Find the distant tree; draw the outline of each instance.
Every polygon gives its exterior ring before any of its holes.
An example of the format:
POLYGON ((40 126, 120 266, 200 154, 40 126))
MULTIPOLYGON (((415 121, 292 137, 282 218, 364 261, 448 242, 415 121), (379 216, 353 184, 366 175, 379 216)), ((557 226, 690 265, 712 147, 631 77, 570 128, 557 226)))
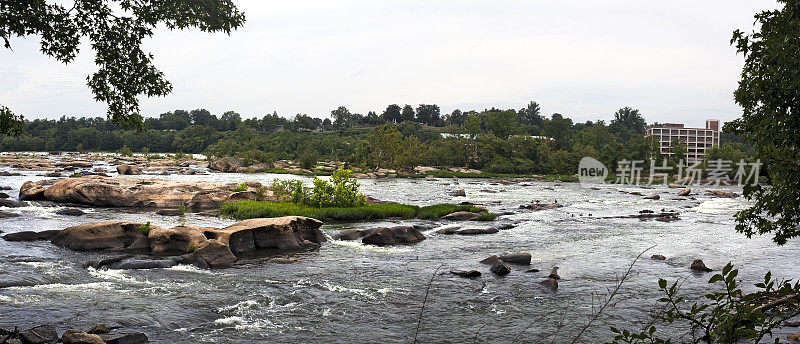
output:
MULTIPOLYGON (((95 53, 95 62, 100 69, 87 79, 87 84, 97 100, 108 104, 107 116, 117 124, 130 128, 143 129, 143 118, 139 112, 139 96, 164 96, 171 92, 172 86, 152 63, 153 56, 142 51, 141 41, 152 36, 155 28, 161 24, 170 29, 198 28, 203 31, 229 33, 244 23, 244 16, 235 6, 232 0, 168 1, 143 0, 139 1, 77 0, 68 2, 73 6, 44 0, 25 1, 0 1, 0 35, 6 49, 11 49, 10 39, 14 37, 36 36, 41 38, 41 52, 61 62, 70 63, 78 56, 81 40, 88 40, 95 53), (119 7, 121 11, 116 10, 111 7, 119 7)), ((14 133, 22 117, 9 115, 10 111, 4 109, 0 114, 0 133, 14 133)))
POLYGON ((410 121, 414 121, 415 119, 415 112, 412 106, 406 104, 402 109, 402 113, 398 122, 410 121))
POLYGON ((466 118, 466 114, 462 113, 462 111, 458 109, 455 109, 451 114, 447 116, 445 121, 447 125, 454 125, 458 126, 463 125, 466 118))
POLYGON ((329 129, 332 127, 332 123, 330 119, 329 118, 325 118, 322 123, 322 130, 329 129))
POLYGON ((485 129, 493 134, 497 137, 502 139, 506 139, 510 136, 516 134, 521 134, 522 131, 517 120, 517 113, 513 110, 506 110, 502 111, 498 110, 491 111, 482 112, 481 116, 483 119, 483 125, 485 129))
POLYGON ((434 126, 438 124, 440 120, 440 109, 438 105, 432 104, 433 105, 425 104, 420 104, 416 111, 417 121, 421 123, 429 125, 434 126))
POLYGON ((160 115, 160 119, 161 127, 166 130, 182 130, 186 128, 191 125, 191 116, 188 111, 180 110, 174 110, 176 111, 165 113, 160 115))
POLYGON ((396 123, 402 121, 401 110, 400 106, 396 104, 393 104, 388 106, 381 116, 382 116, 385 121, 391 123, 396 123))
POLYGON ((241 116, 237 113, 233 111, 227 111, 219 118, 217 129, 221 131, 235 131, 242 122, 241 116))
POLYGON ((560 150, 566 150, 570 145, 571 136, 572 120, 565 118, 560 113, 554 113, 549 120, 545 122, 544 128, 543 132, 544 136, 548 137, 554 140, 555 149, 560 150))
POLYGON ((402 134, 392 127, 387 125, 381 125, 374 128, 372 132, 369 136, 370 150, 370 159, 373 165, 376 169, 380 168, 395 167, 395 160, 400 150, 403 137, 402 134))
POLYGON ((677 166, 682 162, 685 166, 687 163, 687 144, 684 142, 677 139, 674 139, 670 144, 668 151, 671 154, 669 158, 669 166, 677 166))
POLYGON ((24 132, 25 125, 23 116, 12 113, 7 107, 0 105, 0 135, 12 135, 17 136, 24 132))
POLYGON ((369 124, 376 125, 381 123, 381 118, 373 111, 369 111, 367 115, 364 119, 364 123, 369 124))
POLYGON ((190 112, 191 123, 194 125, 200 125, 204 126, 217 127, 217 117, 209 112, 208 110, 204 109, 197 109, 190 112))

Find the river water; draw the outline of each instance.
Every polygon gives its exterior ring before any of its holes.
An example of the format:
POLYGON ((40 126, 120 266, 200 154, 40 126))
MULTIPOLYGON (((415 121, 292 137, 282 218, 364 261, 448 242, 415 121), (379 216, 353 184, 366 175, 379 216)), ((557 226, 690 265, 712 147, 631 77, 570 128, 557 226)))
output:
MULTIPOLYGON (((658 277, 683 281, 681 290, 690 300, 709 292, 706 282, 711 274, 696 274, 687 269, 693 259, 702 259, 710 268, 719 269, 731 260, 740 270, 740 278, 756 282, 770 269, 777 278, 796 278, 800 273, 797 240, 779 248, 766 237, 748 239, 734 231, 733 214, 748 204, 742 198, 728 199, 696 196, 696 200, 674 200, 676 189, 605 185, 592 190, 573 183, 535 182, 507 185, 484 179, 434 180, 381 179, 361 181, 363 193, 379 199, 422 205, 434 203, 472 201, 497 212, 514 211, 498 220, 519 222, 515 228, 489 235, 459 236, 425 232, 428 239, 411 246, 377 247, 332 239, 317 250, 292 254, 299 262, 286 265, 267 263, 267 258, 244 259, 229 269, 205 270, 189 266, 149 270, 98 270, 84 268, 85 261, 114 256, 108 253, 67 251, 45 242, 0 242, 0 286, 0 329, 53 323, 61 332, 69 328, 87 329, 96 323, 145 332, 154 343, 413 343, 422 304, 432 277, 418 335, 418 342, 457 343, 570 342, 636 257, 647 248, 656 245, 639 260, 611 305, 577 342, 593 343, 611 339, 610 325, 632 328, 645 322, 656 306, 658 277), (491 255, 514 252, 531 252, 532 266, 542 272, 524 272, 529 267, 517 267, 506 277, 495 277, 479 261, 491 255), (681 220, 670 223, 599 217, 636 214, 644 208, 659 211, 663 208, 680 211, 681 220), (561 285, 555 294, 539 286, 552 266, 560 267, 561 285), (564 208, 535 212, 517 209, 534 200, 563 203, 564 208), (467 279, 448 274, 450 269, 475 269, 485 273, 478 279, 467 279), (660 193, 662 200, 647 200, 618 190, 660 193), (449 190, 464 188, 468 197, 449 197, 449 190), (650 260, 651 254, 664 254, 667 261, 650 260)), ((120 220, 152 223, 163 227, 179 225, 179 219, 136 209, 90 208, 84 217, 56 216, 57 207, 41 207, 33 203, 27 207, 1 210, 21 213, 22 217, 2 219, 2 232, 60 229, 91 221, 120 220)), ((275 178, 303 178, 285 174, 218 174, 157 177, 230 183, 254 180, 267 184, 275 178)), ((328 234, 348 228, 368 228, 386 224, 431 223, 417 220, 326 224, 321 229, 328 234)), ((22 182, 44 178, 24 171, 22 176, 0 177, 0 184, 14 188, 6 192, 15 198, 22 182)), ((187 224, 224 228, 235 221, 188 214, 187 224)), ((741 193, 736 187, 713 187, 741 193)))

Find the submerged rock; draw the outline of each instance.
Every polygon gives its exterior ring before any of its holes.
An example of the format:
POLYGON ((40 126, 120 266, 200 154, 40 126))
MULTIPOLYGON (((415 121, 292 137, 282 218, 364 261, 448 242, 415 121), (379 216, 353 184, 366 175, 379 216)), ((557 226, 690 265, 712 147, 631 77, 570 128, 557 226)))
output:
POLYGON ((453 196, 460 197, 466 197, 466 193, 464 189, 457 189, 452 191, 449 193, 453 196))
POLYGON ((480 271, 474 270, 451 270, 450 273, 461 277, 469 278, 473 278, 480 277, 481 275, 480 271))
POLYGON ((66 331, 61 337, 61 341, 65 344, 105 344, 101 337, 96 334, 91 334, 78 330, 72 329, 66 331))
POLYGON ((548 276, 549 279, 560 280, 561 278, 559 274, 558 273, 559 267, 553 267, 551 270, 551 271, 548 276))
POLYGON ((470 227, 472 228, 467 228, 456 231, 454 234, 461 235, 472 235, 493 234, 499 232, 498 228, 492 227, 470 227))
POLYGON ((78 209, 70 208, 67 208, 56 211, 56 214, 62 215, 73 216, 78 216, 85 215, 85 212, 82 211, 78 209))
POLYGON ((201 267, 223 268, 228 267, 236 261, 237 259, 228 246, 215 239, 212 239, 203 244, 201 247, 196 249, 193 253, 193 257, 196 264, 201 267))
POLYGON ((664 255, 656 254, 655 254, 651 256, 652 261, 653 260, 666 260, 666 258, 664 255))
POLYGON ((13 208, 22 207, 26 204, 19 202, 13 200, 0 198, 0 207, 6 207, 13 208))
POLYGON ((509 263, 515 264, 526 265, 530 265, 531 261, 531 253, 514 253, 500 256, 499 259, 509 263))
POLYGON ((416 243, 424 240, 427 238, 418 230, 411 226, 397 226, 395 227, 383 227, 372 230, 362 238, 362 243, 381 246, 386 245, 407 244, 416 243))
POLYGON ((144 343, 148 342, 148 338, 144 333, 138 332, 129 332, 131 333, 103 334, 99 334, 100 338, 107 344, 137 344, 144 343))
POLYGON ((221 172, 240 172, 243 170, 242 166, 243 162, 242 159, 229 157, 225 157, 223 158, 217 159, 208 164, 209 169, 221 172))
POLYGON ((724 198, 737 198, 739 195, 735 193, 731 192, 727 192, 718 190, 712 190, 714 191, 709 191, 704 195, 709 196, 724 198))
POLYGON ((546 288, 554 292, 557 291, 559 284, 557 280, 552 278, 548 278, 539 283, 542 285, 546 288))
POLYGON ((45 344, 56 343, 59 339, 58 335, 56 331, 53 326, 47 325, 42 325, 20 332, 19 336, 23 343, 30 344, 45 344))
POLYGON ((686 196, 690 195, 692 190, 688 187, 687 187, 679 191, 677 195, 680 196, 686 196))
POLYGON ((654 195, 651 195, 643 197, 645 199, 655 200, 659 200, 660 199, 660 195, 656 194, 652 194, 654 195))
POLYGON ((95 334, 110 333, 110 331, 108 327, 104 324, 97 324, 87 331, 86 332, 90 334, 95 334))
POLYGON ((154 226, 151 226, 148 236, 150 250, 155 254, 161 255, 176 254, 181 254, 188 253, 191 246, 195 249, 199 247, 208 240, 204 233, 207 230, 213 230, 213 228, 200 227, 196 226, 180 226, 168 229, 154 226))
POLYGON ((0 218, 7 218, 18 217, 21 215, 17 213, 12 213, 8 212, 0 211, 0 218))
POLYGON ((47 230, 38 232, 32 231, 24 231, 6 234, 3 239, 7 241, 29 241, 46 240, 50 240, 54 236, 60 232, 59 230, 47 230))
POLYGON ((530 203, 532 204, 525 205, 521 205, 520 208, 522 209, 526 209, 536 211, 555 209, 558 208, 563 207, 563 205, 558 203, 552 203, 548 204, 544 203, 530 203))
POLYGON ((491 272, 497 275, 502 276, 509 274, 511 272, 511 268, 501 260, 500 261, 499 259, 495 261, 493 265, 490 269, 491 272))

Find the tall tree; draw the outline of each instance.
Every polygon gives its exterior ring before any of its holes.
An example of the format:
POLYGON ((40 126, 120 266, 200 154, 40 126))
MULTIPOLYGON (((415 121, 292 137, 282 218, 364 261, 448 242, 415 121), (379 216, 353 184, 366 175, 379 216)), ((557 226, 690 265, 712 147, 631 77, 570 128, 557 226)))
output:
POLYGON ((399 122, 408 121, 414 121, 415 117, 415 112, 412 106, 411 106, 407 104, 403 107, 401 116, 399 122))
MULTIPOLYGON (((108 104, 107 117, 125 127, 143 129, 143 118, 139 112, 139 96, 164 96, 171 92, 172 86, 152 63, 153 56, 143 51, 141 45, 143 39, 152 37, 155 27, 161 24, 170 29, 198 28, 203 31, 228 33, 244 24, 244 14, 237 9, 231 0, 183 0, 169 1, 147 0, 130 1, 92 0, 74 0, 69 8, 65 4, 43 0, 15 1, 0 1, 0 35, 6 49, 11 49, 11 38, 35 35, 41 38, 41 52, 63 63, 71 63, 79 52, 82 39, 88 40, 95 53, 95 62, 100 69, 87 78, 87 84, 97 100, 108 104), (118 7, 122 11, 116 11, 111 7, 118 7)), ((0 134, 13 133, 22 117, 10 115, 10 110, 3 108, 0 114, 0 134)))
POLYGON ((430 105, 428 104, 420 104, 417 109, 417 121, 421 123, 433 126, 437 125, 440 120, 440 109, 438 105, 434 104, 430 105))
POLYGON ((530 126, 536 126, 543 129, 545 118, 539 114, 541 110, 539 105, 536 101, 532 101, 524 108, 519 110, 517 114, 519 123, 530 126))
POLYGON ((613 133, 623 142, 629 141, 633 136, 645 134, 646 122, 637 109, 634 109, 629 107, 625 107, 618 110, 614 115, 614 119, 610 122, 609 129, 613 133))
POLYGON ((333 125, 339 128, 352 125, 352 115, 348 109, 343 106, 341 106, 336 109, 331 111, 331 116, 334 120, 333 125))
POLYGON ((734 31, 731 42, 745 59, 738 88, 734 93, 734 99, 743 110, 742 117, 726 124, 725 130, 742 137, 752 145, 757 157, 765 163, 771 187, 747 184, 744 188, 744 197, 755 201, 752 206, 737 213, 736 229, 749 237, 755 234, 774 234, 773 241, 781 245, 800 234, 800 72, 800 0, 777 0, 784 6, 780 9, 761 12, 755 15, 758 31, 747 34, 739 30, 734 31))

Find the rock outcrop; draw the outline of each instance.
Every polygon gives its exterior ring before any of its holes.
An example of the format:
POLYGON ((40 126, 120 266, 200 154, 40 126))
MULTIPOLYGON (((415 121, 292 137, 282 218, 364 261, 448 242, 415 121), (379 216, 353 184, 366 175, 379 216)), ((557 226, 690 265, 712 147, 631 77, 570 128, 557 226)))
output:
POLYGON ((521 205, 520 208, 522 209, 526 209, 536 211, 547 210, 559 208, 563 207, 563 205, 558 203, 549 203, 551 204, 543 203, 530 203, 532 204, 525 205, 521 205))
POLYGON ((731 192, 727 192, 718 190, 712 190, 714 191, 709 191, 704 195, 709 196, 710 196, 722 198, 737 198, 739 195, 735 193, 731 192))
POLYGON ((217 159, 209 163, 208 167, 209 169, 221 172, 241 172, 243 163, 242 159, 229 157, 225 157, 223 158, 217 159))
POLYGON ((707 267, 702 260, 698 259, 695 259, 690 266, 690 269, 695 271, 702 272, 708 272, 712 271, 712 269, 707 267))
MULTIPOLYGON (((51 242, 56 245, 77 251, 96 250, 136 250, 149 249, 149 245, 148 238, 140 227, 144 224, 137 223, 113 221, 88 223, 67 228, 61 231, 52 238, 51 242)), ((151 232, 157 226, 151 226, 151 232)))
MULTIPOLYGON (((327 240, 320 230, 321 222, 311 218, 291 216, 278 218, 261 218, 242 221, 221 229, 193 226, 180 226, 168 229, 146 224, 126 222, 103 222, 89 223, 67 228, 54 234, 51 240, 53 244, 77 251, 92 250, 143 250, 158 255, 174 255, 170 259, 154 260, 131 259, 133 256, 123 256, 89 264, 97 268, 107 266, 113 268, 128 269, 164 268, 179 263, 193 263, 201 267, 221 268, 229 266, 237 260, 237 254, 258 250, 265 250, 285 252, 318 247, 327 240)), ((36 241, 41 234, 33 232, 24 235, 36 241)))
POLYGON ((200 181, 177 181, 157 179, 145 179, 125 177, 84 176, 86 177, 62 179, 45 190, 43 195, 46 200, 57 202, 67 202, 97 206, 176 208, 182 205, 195 210, 211 209, 216 208, 231 195, 233 186, 216 184, 200 181))
POLYGON ((677 195, 680 196, 686 196, 690 195, 692 190, 688 187, 687 187, 679 191, 677 195))

